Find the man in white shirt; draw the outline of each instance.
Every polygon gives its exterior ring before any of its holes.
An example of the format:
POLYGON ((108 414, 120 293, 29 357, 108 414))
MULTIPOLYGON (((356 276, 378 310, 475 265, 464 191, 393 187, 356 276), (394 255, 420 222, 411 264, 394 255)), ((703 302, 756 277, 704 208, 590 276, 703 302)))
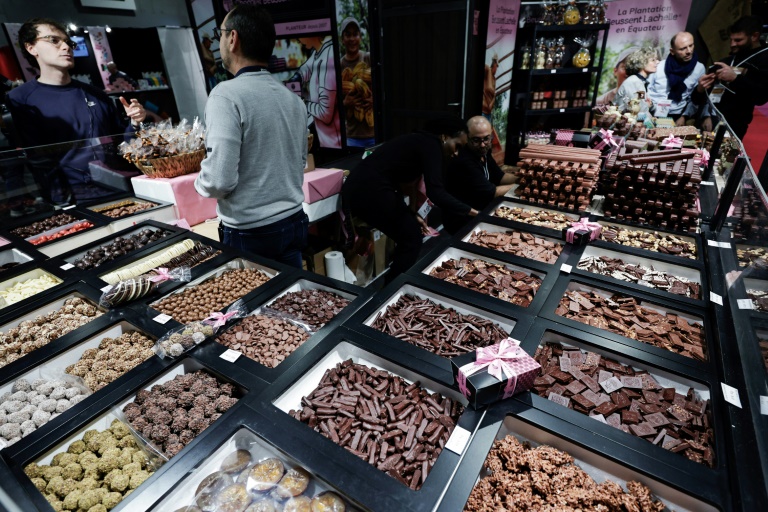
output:
POLYGON ((679 32, 672 38, 670 46, 670 55, 658 65, 656 72, 649 76, 647 91, 648 96, 654 103, 657 115, 662 113, 664 103, 669 104, 666 116, 674 119, 677 126, 682 126, 690 119, 694 117, 700 117, 702 128, 707 131, 711 131, 712 123, 708 112, 704 112, 701 116, 697 116, 698 106, 691 101, 691 94, 705 70, 704 65, 699 62, 694 51, 694 38, 689 32, 679 32))

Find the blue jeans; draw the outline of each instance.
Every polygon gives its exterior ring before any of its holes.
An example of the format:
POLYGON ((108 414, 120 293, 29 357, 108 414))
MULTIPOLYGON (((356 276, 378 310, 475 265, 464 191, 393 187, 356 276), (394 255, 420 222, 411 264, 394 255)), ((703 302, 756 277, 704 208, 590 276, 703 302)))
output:
POLYGON ((246 251, 302 269, 302 250, 307 246, 308 222, 307 214, 302 210, 284 219, 271 224, 245 230, 241 230, 220 224, 219 232, 222 243, 240 250, 246 251))
POLYGON ((348 138, 346 139, 348 147, 355 147, 362 148, 371 147, 376 144, 375 138, 374 137, 362 139, 348 138))

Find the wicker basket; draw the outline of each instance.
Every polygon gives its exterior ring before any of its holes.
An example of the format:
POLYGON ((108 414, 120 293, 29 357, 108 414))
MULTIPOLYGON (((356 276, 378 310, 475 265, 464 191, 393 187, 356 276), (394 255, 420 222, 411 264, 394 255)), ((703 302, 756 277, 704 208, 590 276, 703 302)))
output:
POLYGON ((206 154, 206 149, 202 148, 197 151, 166 157, 151 159, 134 163, 148 178, 171 178, 200 171, 201 163, 206 154))

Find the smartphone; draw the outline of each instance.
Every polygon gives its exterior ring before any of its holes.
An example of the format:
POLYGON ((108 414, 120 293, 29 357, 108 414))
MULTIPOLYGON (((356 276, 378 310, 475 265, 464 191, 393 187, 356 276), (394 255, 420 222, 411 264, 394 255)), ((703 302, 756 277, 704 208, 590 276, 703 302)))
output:
POLYGON ((709 74, 717 72, 722 66, 718 64, 714 64, 708 68, 707 73, 709 74))

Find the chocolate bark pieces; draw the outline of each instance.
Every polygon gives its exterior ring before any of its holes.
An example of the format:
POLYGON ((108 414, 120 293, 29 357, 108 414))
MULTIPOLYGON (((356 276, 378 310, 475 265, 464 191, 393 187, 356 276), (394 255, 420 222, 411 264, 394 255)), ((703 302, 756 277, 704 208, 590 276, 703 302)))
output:
POLYGON ((579 219, 561 213, 544 210, 539 211, 529 210, 519 207, 510 207, 502 205, 494 211, 493 215, 497 217, 536 226, 544 227, 554 229, 559 231, 567 227, 570 227, 571 223, 579 219))
POLYGON ((608 225, 603 227, 601 234, 600 239, 604 241, 666 254, 670 254, 691 259, 697 259, 697 252, 696 243, 688 241, 678 236, 659 232, 648 232, 621 226, 608 225))
POLYGON ((494 250, 511 254, 521 257, 552 264, 556 262, 563 249, 563 245, 522 232, 510 230, 503 232, 492 233, 485 230, 474 231, 468 240, 469 243, 494 250))
POLYGON ((582 270, 607 276, 620 280, 634 283, 651 288, 700 300, 701 288, 698 283, 688 281, 688 279, 676 276, 663 271, 659 271, 651 267, 626 263, 621 259, 594 256, 582 258, 577 267, 582 270))

